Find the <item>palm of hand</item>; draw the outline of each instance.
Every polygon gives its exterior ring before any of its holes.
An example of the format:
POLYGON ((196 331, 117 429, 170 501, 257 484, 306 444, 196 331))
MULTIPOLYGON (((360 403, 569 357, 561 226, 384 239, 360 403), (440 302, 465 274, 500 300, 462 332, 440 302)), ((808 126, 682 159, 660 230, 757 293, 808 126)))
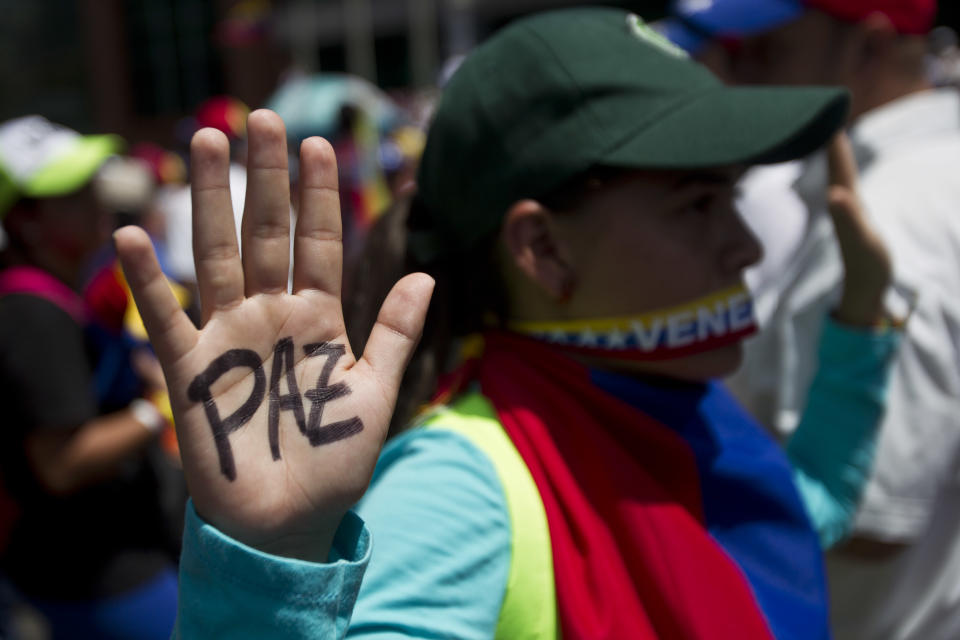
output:
POLYGON ((430 279, 418 274, 403 279, 386 300, 362 358, 356 360, 347 342, 340 301, 341 245, 335 162, 328 144, 318 139, 307 140, 302 147, 301 209, 294 239, 293 293, 287 293, 289 238, 285 137, 280 119, 268 112, 254 112, 248 126, 250 150, 248 188, 243 226, 243 261, 237 251, 225 175, 228 161, 223 137, 207 130, 197 135, 192 146, 195 252, 204 326, 198 332, 171 302, 148 240, 140 230, 124 229, 116 235, 118 251, 160 361, 170 390, 188 485, 198 513, 226 533, 254 547, 287 555, 316 558, 323 555, 344 512, 365 490, 387 429, 402 372, 422 327, 431 287, 430 279))
POLYGON ((169 374, 178 389, 186 389, 186 398, 177 397, 178 432, 196 444, 183 449, 184 466, 195 505, 201 514, 223 512, 216 525, 255 546, 262 546, 274 532, 260 530, 266 521, 279 531, 308 529, 315 518, 325 518, 334 507, 344 510, 363 493, 385 433, 380 425, 388 424, 392 407, 387 400, 389 395, 363 366, 357 369, 352 353, 348 353, 343 326, 323 326, 317 319, 329 317, 335 301, 283 294, 257 296, 211 318, 195 349, 169 374), (340 395, 325 402, 322 395, 326 389, 340 390, 340 395), (348 440, 344 446, 325 446, 348 440), (252 340, 248 330, 258 328, 252 340))

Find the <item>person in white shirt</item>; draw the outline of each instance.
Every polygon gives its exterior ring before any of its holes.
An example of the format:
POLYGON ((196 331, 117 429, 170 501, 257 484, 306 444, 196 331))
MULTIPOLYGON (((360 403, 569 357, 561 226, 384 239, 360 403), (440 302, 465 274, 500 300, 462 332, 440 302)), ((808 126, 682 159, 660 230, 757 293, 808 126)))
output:
MULTIPOLYGON (((866 208, 894 258, 895 284, 887 303, 892 316, 911 315, 894 372, 873 475, 865 494, 852 538, 828 556, 834 626, 838 638, 960 638, 960 488, 960 182, 955 177, 960 158, 960 97, 954 89, 935 89, 925 76, 925 37, 936 12, 935 0, 715 0, 677 3, 674 19, 663 27, 667 35, 733 81, 845 85, 853 95, 852 140, 862 177, 861 192, 866 208)), ((823 195, 827 172, 822 158, 813 157, 801 165, 785 166, 747 178, 741 210, 749 220, 776 207, 784 225, 753 226, 769 254, 752 275, 763 332, 747 346, 747 360, 730 386, 766 425, 785 436, 796 426, 816 362, 816 343, 823 319, 839 296, 844 272, 823 195)))

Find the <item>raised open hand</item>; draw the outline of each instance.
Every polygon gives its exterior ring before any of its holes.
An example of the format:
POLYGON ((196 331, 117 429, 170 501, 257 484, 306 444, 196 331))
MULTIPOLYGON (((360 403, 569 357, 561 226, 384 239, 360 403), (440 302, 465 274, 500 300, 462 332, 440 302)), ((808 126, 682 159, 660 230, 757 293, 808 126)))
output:
POLYGON ((866 327, 878 325, 885 318, 884 297, 892 279, 892 264, 888 249, 879 235, 871 226, 859 196, 857 168, 850 142, 845 133, 839 133, 831 142, 828 148, 829 173, 828 206, 839 243, 845 273, 842 298, 834 314, 838 320, 849 325, 866 327))
POLYGON ((214 129, 197 132, 191 144, 194 249, 203 323, 198 331, 180 308, 164 280, 147 235, 130 226, 115 232, 117 251, 165 375, 172 402, 187 483, 198 513, 230 536, 266 552, 323 561, 342 515, 365 491, 386 433, 402 374, 421 332, 434 282, 424 274, 409 275, 396 284, 383 305, 362 357, 356 360, 347 341, 341 305, 342 244, 336 161, 331 146, 320 138, 310 138, 301 145, 300 209, 294 236, 293 293, 288 293, 289 253, 289 189, 284 125, 275 113, 260 110, 248 116, 248 180, 242 227, 242 257, 237 245, 228 182, 229 150, 226 138, 214 129))

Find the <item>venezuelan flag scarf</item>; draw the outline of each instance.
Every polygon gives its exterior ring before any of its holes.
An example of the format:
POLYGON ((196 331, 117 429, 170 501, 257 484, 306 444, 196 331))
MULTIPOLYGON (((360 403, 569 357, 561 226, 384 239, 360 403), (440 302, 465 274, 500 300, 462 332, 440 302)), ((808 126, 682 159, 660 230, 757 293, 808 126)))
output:
POLYGON ((444 395, 477 381, 532 474, 543 501, 550 531, 560 620, 564 638, 571 639, 817 639, 828 638, 825 587, 818 541, 805 516, 785 456, 717 385, 652 386, 632 379, 589 370, 547 345, 515 334, 487 333, 482 356, 465 364, 451 379, 444 395))

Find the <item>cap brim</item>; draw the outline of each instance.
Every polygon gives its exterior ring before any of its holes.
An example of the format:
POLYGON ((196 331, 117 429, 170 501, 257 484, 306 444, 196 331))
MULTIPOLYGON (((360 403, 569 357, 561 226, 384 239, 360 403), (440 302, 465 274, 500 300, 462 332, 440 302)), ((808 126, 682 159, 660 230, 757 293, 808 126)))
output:
POLYGON ((615 166, 639 168, 686 169, 776 163, 801 158, 822 147, 845 123, 849 107, 849 97, 845 90, 826 88, 764 87, 732 87, 720 86, 701 95, 660 118, 607 152, 597 163, 615 166))
POLYGON ((77 191, 90 182, 94 175, 107 159, 121 150, 124 142, 120 137, 112 135, 81 136, 68 150, 35 174, 21 187, 22 195, 37 198, 64 196, 77 191))

